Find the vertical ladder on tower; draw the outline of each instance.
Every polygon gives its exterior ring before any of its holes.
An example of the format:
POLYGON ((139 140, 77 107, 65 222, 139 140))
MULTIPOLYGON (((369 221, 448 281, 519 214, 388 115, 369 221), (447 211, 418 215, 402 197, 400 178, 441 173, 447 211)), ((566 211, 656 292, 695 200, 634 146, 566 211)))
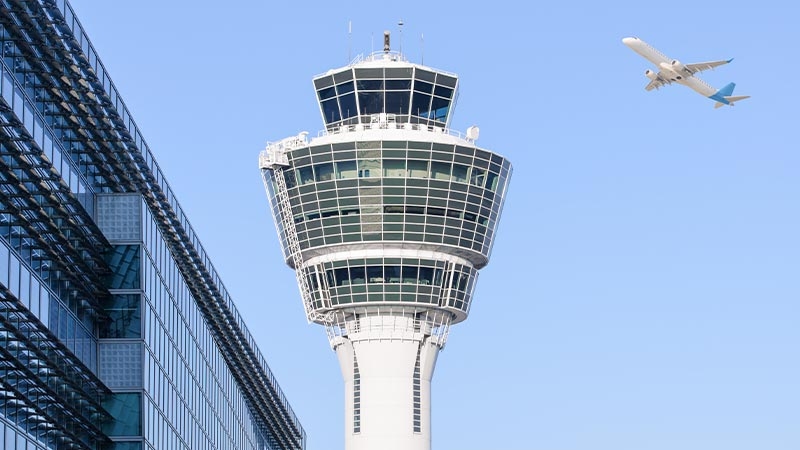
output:
MULTIPOLYGON (((278 143, 268 145, 259 158, 259 165, 262 172, 262 178, 269 196, 269 178, 268 173, 270 171, 275 182, 275 194, 278 206, 278 214, 273 217, 280 238, 280 230, 278 223, 282 226, 286 237, 288 256, 294 265, 297 281, 306 315, 309 322, 321 322, 325 318, 317 312, 314 306, 314 297, 309 282, 309 277, 313 275, 304 263, 301 249, 294 221, 284 170, 290 166, 286 152, 288 143, 282 141, 278 143)), ((321 289, 322 294, 325 299, 328 294, 325 289, 321 289)), ((305 142, 304 135, 289 139, 301 139, 305 142)))

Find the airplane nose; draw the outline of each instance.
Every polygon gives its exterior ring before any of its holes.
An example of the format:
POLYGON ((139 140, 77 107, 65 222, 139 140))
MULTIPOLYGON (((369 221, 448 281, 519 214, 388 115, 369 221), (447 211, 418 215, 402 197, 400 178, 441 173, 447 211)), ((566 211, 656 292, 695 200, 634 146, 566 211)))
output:
POLYGON ((629 45, 637 41, 637 38, 633 37, 626 37, 622 39, 622 42, 627 45, 629 45))

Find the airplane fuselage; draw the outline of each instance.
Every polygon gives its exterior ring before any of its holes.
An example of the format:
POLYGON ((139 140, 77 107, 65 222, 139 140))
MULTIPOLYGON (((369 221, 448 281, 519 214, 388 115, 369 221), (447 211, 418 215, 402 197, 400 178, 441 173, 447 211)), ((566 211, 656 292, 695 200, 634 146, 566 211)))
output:
POLYGON ((668 78, 665 81, 675 82, 688 87, 706 97, 711 97, 717 90, 698 78, 690 71, 678 60, 671 60, 659 51, 640 39, 636 38, 624 38, 623 43, 640 55, 654 64, 660 71, 659 76, 668 78))
POLYGON ((671 69, 665 69, 666 63, 662 63, 661 68, 667 73, 668 73, 674 76, 669 80, 688 87, 706 97, 712 96, 717 91, 715 89, 700 79, 693 76, 693 74, 683 75, 671 69))

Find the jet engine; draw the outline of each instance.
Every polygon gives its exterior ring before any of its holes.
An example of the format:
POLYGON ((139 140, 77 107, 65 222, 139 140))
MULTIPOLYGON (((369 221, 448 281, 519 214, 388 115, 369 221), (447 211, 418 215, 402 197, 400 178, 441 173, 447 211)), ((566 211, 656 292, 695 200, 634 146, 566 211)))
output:
POLYGON ((679 74, 688 73, 688 71, 685 65, 678 60, 672 60, 671 65, 672 70, 679 74))
POLYGON ((651 80, 655 81, 658 78, 658 74, 657 73, 649 69, 645 71, 645 75, 651 80))

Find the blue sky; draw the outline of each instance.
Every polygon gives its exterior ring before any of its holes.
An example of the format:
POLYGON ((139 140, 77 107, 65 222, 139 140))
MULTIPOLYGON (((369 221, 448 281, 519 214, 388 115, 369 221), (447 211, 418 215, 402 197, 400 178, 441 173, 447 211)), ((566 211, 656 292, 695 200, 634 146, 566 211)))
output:
POLYGON ((383 30, 390 29, 399 48, 398 18, 404 20, 402 47, 410 60, 460 74, 461 90, 452 128, 481 127, 480 145, 510 158, 515 169, 491 263, 481 273, 469 320, 454 327, 436 368, 433 391, 433 449, 629 450, 796 449, 800 447, 800 197, 797 108, 800 100, 793 78, 799 72, 797 10, 786 2, 711 1, 682 4, 623 1, 494 2, 279 2, 232 0, 223 3, 176 1, 103 2, 72 0, 73 6, 207 250, 308 433, 310 450, 343 448, 343 389, 338 364, 321 327, 306 324, 292 272, 283 264, 256 160, 264 144, 306 130, 315 135, 322 127, 311 84, 312 76, 346 64, 349 56, 379 48, 383 30), (636 35, 684 63, 735 57, 733 63, 701 76, 716 88, 735 80, 737 94, 753 96, 734 107, 715 110, 712 102, 679 85, 645 93, 647 62, 622 44, 621 37, 636 35))

